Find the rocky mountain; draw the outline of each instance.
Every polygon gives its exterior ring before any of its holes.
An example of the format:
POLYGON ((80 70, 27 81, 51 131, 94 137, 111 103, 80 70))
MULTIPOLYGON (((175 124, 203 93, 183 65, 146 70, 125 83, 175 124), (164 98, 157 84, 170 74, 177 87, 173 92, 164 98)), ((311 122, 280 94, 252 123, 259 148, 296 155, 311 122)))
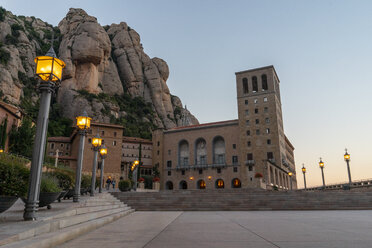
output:
POLYGON ((96 18, 88 15, 83 9, 70 9, 65 18, 55 27, 35 17, 16 16, 2 8, 0 8, 0 95, 3 100, 26 109, 36 105, 39 97, 35 90, 36 81, 34 75, 34 57, 45 54, 51 43, 52 35, 54 35, 54 46, 58 57, 66 63, 66 67, 63 72, 63 78, 57 93, 56 99, 60 116, 72 119, 85 109, 95 121, 128 125, 139 125, 144 124, 148 128, 172 128, 177 126, 198 124, 198 120, 183 106, 181 100, 176 96, 171 95, 166 82, 169 75, 169 69, 167 63, 159 58, 151 58, 145 53, 141 43, 139 34, 124 22, 103 27, 98 23, 96 18))

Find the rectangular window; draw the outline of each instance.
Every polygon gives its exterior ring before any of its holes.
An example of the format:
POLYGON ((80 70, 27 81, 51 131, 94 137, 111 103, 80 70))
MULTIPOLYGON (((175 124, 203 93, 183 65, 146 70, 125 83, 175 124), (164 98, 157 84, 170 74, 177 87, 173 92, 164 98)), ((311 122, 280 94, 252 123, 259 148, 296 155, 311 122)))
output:
POLYGON ((232 163, 235 164, 233 165, 238 164, 238 156, 232 156, 232 163))
POLYGON ((270 119, 269 118, 265 118, 265 122, 266 124, 270 123, 270 119))
POLYGON ((206 163, 206 156, 205 155, 201 155, 200 158, 200 163, 201 165, 205 165, 206 163))
POLYGON ((172 161, 167 161, 167 167, 170 168, 172 167, 172 161))
POLYGON ((101 131, 101 135, 104 136, 105 132, 103 131, 101 131))
POLYGON ((264 113, 268 113, 268 107, 264 107, 264 113))
POLYGON ((238 172, 238 167, 233 167, 233 172, 236 172, 234 173, 238 172))
POLYGON ((232 145, 233 149, 236 149, 236 144, 234 144, 232 145))
POLYGON ((185 170, 182 170, 181 173, 183 175, 185 175, 185 170))
POLYGON ((250 134, 250 130, 247 130, 246 133, 247 136, 250 136, 251 132, 250 134))
POLYGON ((171 176, 171 171, 168 171, 168 176, 171 176))
POLYGON ((249 115, 249 110, 245 110, 245 115, 249 115))
POLYGON ((270 129, 268 128, 266 128, 266 133, 269 134, 270 133, 270 129))
POLYGON ((217 168, 217 173, 221 173, 221 168, 217 168))
POLYGON ((247 144, 248 147, 251 147, 251 141, 248 141, 247 144))
POLYGON ((159 149, 157 152, 157 155, 161 154, 160 153, 159 149))
POLYGON ((274 158, 273 155, 273 153, 271 152, 267 152, 267 159, 269 159, 269 160, 274 158))
POLYGON ((249 120, 246 120, 246 124, 247 126, 251 123, 250 122, 249 120))
POLYGON ((114 137, 118 136, 117 135, 117 132, 114 132, 114 137))
POLYGON ((60 147, 64 147, 64 144, 62 143, 61 142, 60 147))
POLYGON ((260 130, 258 128, 256 131, 256 135, 260 135, 260 130))
POLYGON ((199 169, 199 174, 202 174, 203 172, 203 170, 201 169, 199 169))
POLYGON ((255 122, 257 124, 259 124, 259 119, 256 119, 255 122))
POLYGON ((171 155, 171 150, 168 150, 168 155, 171 155))
POLYGON ((266 102, 268 101, 268 98, 266 97, 264 97, 263 101, 266 102))
POLYGON ((258 108, 255 108, 255 114, 258 114, 259 110, 258 112, 258 108))
POLYGON ((258 99, 254 99, 254 103, 257 104, 258 103, 258 99))
POLYGON ((271 143, 271 139, 267 139, 267 144, 270 145, 271 143))
POLYGON ((54 149, 54 143, 51 143, 51 149, 54 149))
POLYGON ((245 105, 248 105, 248 100, 245 100, 245 105))
MULTIPOLYGON (((252 171, 254 169, 252 168, 254 167, 250 166, 248 167, 249 171, 252 171)), ((252 177, 251 180, 252 182, 252 177)))
POLYGON ((158 146, 160 146, 160 142, 158 140, 157 145, 158 146))
POLYGON ((113 141, 113 146, 116 146, 117 144, 117 142, 115 141, 113 141))
POLYGON ((253 154, 252 153, 248 153, 247 156, 247 160, 253 160, 253 154))

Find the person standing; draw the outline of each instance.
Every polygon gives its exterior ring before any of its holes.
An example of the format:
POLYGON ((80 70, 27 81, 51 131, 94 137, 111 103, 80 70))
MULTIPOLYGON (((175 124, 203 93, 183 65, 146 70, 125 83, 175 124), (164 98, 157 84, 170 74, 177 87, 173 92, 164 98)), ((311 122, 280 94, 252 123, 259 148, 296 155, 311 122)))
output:
POLYGON ((112 183, 113 189, 115 189, 116 182, 115 178, 113 178, 112 183))
POLYGON ((109 190, 111 182, 111 177, 108 177, 108 178, 106 182, 106 189, 109 190))

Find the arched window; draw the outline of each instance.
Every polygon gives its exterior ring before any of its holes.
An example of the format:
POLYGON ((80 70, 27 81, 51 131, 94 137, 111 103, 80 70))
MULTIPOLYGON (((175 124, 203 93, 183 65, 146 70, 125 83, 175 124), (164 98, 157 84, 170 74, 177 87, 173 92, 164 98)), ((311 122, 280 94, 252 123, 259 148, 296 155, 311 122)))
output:
POLYGON ((220 136, 218 136, 214 138, 213 143, 213 163, 216 164, 225 164, 225 144, 224 139, 220 136))
POLYGON ((263 91, 268 90, 268 86, 266 73, 265 75, 264 73, 261 77, 262 83, 262 89, 263 91))
POLYGON ((245 94, 249 93, 248 86, 248 79, 247 78, 243 78, 242 82, 243 84, 243 93, 245 94))
POLYGON ((173 190, 173 183, 171 181, 167 181, 165 187, 166 190, 173 190))
POLYGON ((241 182, 238 178, 234 178, 232 181, 232 188, 241 188, 241 182))
POLYGON ((224 188, 224 181, 221 179, 217 179, 215 183, 215 187, 218 188, 224 188))
POLYGON ((258 85, 257 78, 258 77, 254 76, 252 78, 252 88, 253 92, 258 92, 258 85))
POLYGON ((205 189, 206 188, 206 184, 204 180, 199 180, 197 183, 197 188, 200 189, 205 189))
POLYGON ((207 154, 206 141, 202 138, 200 138, 196 140, 195 145, 195 164, 198 165, 206 165, 207 163, 207 154))
POLYGON ((183 180, 179 183, 179 189, 185 189, 183 190, 187 189, 187 182, 183 180))
POLYGON ((179 157, 179 164, 181 167, 184 166, 188 166, 189 164, 189 145, 187 141, 186 140, 182 140, 179 144, 179 153, 178 151, 179 157))

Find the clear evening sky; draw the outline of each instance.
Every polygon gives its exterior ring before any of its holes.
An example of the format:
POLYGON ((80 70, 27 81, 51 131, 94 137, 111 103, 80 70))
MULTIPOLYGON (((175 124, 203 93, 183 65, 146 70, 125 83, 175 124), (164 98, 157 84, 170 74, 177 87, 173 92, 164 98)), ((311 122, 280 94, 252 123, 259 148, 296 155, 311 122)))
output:
POLYGON ((353 179, 372 178, 371 157, 372 125, 372 1, 329 1, 325 0, 313 1, 256 1, 168 0, 146 1, 142 0, 124 1, 103 0, 54 1, 0 0, 0 5, 17 15, 34 16, 55 25, 65 16, 70 7, 82 8, 90 15, 97 17, 99 24, 104 25, 125 21, 140 34, 145 51, 150 57, 160 57, 168 63, 170 70, 168 85, 172 94, 178 95, 190 111, 198 118, 201 123, 233 119, 237 119, 235 72, 248 69, 270 65, 274 65, 281 81, 281 93, 285 133, 296 148, 295 157, 299 187, 303 187, 303 177, 300 169, 303 162, 307 168, 307 181, 309 186, 321 185, 321 173, 318 166, 319 156, 325 161, 325 177, 326 183, 347 181, 346 165, 343 159, 344 147, 348 148, 351 155, 351 173, 353 179))

